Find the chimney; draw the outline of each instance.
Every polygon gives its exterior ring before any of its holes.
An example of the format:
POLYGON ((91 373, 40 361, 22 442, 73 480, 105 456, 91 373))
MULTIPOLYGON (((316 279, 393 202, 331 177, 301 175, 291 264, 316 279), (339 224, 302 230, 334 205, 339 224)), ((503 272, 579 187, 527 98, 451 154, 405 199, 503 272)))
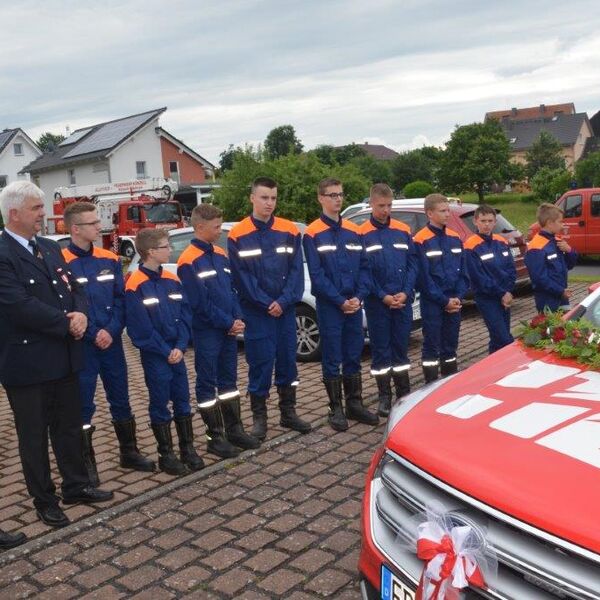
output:
POLYGON ((66 137, 69 137, 71 132, 70 129, 69 125, 66 125, 65 128, 66 133, 66 137))
POLYGON ((513 116, 516 116, 518 111, 518 109, 516 107, 512 107, 514 108, 511 108, 511 112, 513 116))
POLYGON ((544 113, 546 108, 545 105, 546 104, 540 104, 540 113, 544 113))

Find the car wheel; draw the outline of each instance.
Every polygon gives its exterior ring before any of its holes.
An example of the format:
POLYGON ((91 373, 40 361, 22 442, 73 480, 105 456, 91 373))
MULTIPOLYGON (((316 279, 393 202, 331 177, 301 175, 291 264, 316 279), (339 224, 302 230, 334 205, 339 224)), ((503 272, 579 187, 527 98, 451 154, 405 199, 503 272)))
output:
POLYGON ((121 255, 129 259, 133 258, 135 254, 135 248, 133 244, 129 242, 126 242, 122 244, 121 249, 121 255))
POLYGON ((315 311, 307 305, 301 305, 296 307, 297 360, 300 362, 310 362, 319 360, 321 356, 321 342, 319 329, 315 311))

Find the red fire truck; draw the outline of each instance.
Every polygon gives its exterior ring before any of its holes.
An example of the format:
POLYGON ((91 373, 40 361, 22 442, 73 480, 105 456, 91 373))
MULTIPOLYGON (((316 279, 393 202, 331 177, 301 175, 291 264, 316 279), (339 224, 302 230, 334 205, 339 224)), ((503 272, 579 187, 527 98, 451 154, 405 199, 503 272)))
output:
POLYGON ((56 188, 54 196, 53 216, 48 218, 47 233, 66 233, 63 217, 65 209, 71 202, 88 201, 96 205, 102 229, 101 243, 106 249, 110 249, 126 257, 132 257, 135 252, 134 242, 135 236, 140 229, 149 228, 175 229, 185 227, 185 222, 180 203, 171 199, 178 186, 175 181, 157 178, 123 182, 73 186, 56 188))

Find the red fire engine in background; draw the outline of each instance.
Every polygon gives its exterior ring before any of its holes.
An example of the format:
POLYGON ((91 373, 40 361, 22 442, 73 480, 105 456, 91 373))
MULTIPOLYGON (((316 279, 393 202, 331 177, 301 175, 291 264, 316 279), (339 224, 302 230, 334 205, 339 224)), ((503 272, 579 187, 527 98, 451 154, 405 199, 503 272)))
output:
POLYGON ((53 208, 53 216, 47 219, 47 233, 54 234, 66 233, 63 217, 66 207, 73 202, 86 201, 95 203, 101 224, 101 243, 103 247, 130 258, 135 254, 134 238, 138 231, 144 228, 154 228, 171 229, 185 227, 185 222, 180 203, 171 199, 178 187, 175 181, 158 178, 135 180, 126 182, 60 187, 55 190, 53 208))

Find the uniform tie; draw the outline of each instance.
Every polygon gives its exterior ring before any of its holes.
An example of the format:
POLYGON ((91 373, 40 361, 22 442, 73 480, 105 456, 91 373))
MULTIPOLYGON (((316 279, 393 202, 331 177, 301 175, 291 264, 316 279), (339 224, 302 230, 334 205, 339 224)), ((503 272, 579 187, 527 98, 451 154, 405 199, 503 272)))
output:
POLYGON ((28 242, 28 244, 32 250, 33 255, 37 258, 41 260, 43 260, 42 254, 40 252, 39 246, 36 240, 31 238, 28 242))

